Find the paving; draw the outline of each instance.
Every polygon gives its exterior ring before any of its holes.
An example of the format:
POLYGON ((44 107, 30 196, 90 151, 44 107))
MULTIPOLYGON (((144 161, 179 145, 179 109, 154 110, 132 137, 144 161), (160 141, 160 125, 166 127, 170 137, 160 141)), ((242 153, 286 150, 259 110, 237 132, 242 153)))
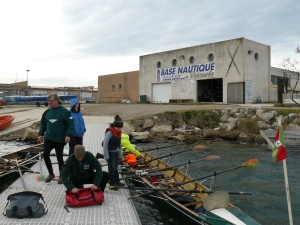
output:
MULTIPOLYGON (((66 188, 62 185, 58 185, 56 179, 48 183, 37 180, 37 174, 33 173, 25 173, 23 177, 28 190, 38 192, 42 194, 47 205, 48 213, 41 218, 29 219, 19 219, 7 218, 4 216, 0 216, 0 224, 15 224, 19 225, 28 224, 35 225, 39 224, 48 225, 97 225, 101 224, 106 225, 141 225, 140 221, 132 201, 127 199, 130 195, 126 189, 122 189, 115 191, 106 188, 104 192, 105 200, 102 205, 73 208, 67 207, 68 211, 65 208, 65 192, 66 188)), ((86 121, 86 125, 87 131, 84 137, 83 143, 87 150, 93 153, 94 155, 98 152, 103 153, 101 144, 104 137, 104 131, 113 118, 107 117, 101 118, 88 118, 86 121)), ((14 193, 24 191, 24 187, 20 178, 0 194, 0 208, 4 209, 7 202, 7 196, 14 193)), ((32 168, 33 171, 40 171, 40 164, 38 161, 32 168)), ((53 164, 54 172, 58 176, 58 164, 53 164)), ((43 162, 42 167, 43 174, 47 174, 45 165, 43 162)), ((56 156, 51 157, 52 163, 56 162, 56 156)), ((99 160, 102 165, 106 164, 106 160, 99 160)), ((107 171, 107 166, 103 166, 103 170, 107 171)))

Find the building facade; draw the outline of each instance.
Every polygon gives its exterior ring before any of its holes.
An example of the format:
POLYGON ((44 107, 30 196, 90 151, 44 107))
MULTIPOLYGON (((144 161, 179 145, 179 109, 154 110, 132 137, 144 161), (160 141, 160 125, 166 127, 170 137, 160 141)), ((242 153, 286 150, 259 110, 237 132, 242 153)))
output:
POLYGON ((163 52, 140 56, 139 85, 139 95, 147 95, 147 101, 165 103, 174 100, 189 100, 195 102, 209 101, 229 103, 251 103, 255 102, 259 99, 264 102, 269 102, 269 86, 270 80, 271 46, 262 44, 243 38, 218 42, 163 52))
POLYGON ((99 102, 104 103, 111 103, 124 102, 129 101, 134 103, 139 102, 139 71, 134 71, 128 72, 113 74, 105 75, 98 76, 98 94, 99 102))

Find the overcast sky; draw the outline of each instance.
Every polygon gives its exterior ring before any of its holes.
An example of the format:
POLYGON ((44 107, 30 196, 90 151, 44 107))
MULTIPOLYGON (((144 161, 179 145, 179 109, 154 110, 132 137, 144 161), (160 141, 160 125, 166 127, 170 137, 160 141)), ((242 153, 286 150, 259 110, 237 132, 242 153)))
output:
POLYGON ((284 57, 290 57, 296 60, 300 60, 299 55, 295 55, 295 48, 300 45, 300 0, 254 0, 250 1, 234 0, 146 0, 38 0, 2 0, 0 4, 0 83, 13 83, 27 80, 27 69, 29 69, 28 76, 29 86, 97 86, 98 76, 108 74, 139 70, 139 56, 159 52, 232 39, 244 37, 253 41, 271 46, 271 65, 278 68, 284 57))

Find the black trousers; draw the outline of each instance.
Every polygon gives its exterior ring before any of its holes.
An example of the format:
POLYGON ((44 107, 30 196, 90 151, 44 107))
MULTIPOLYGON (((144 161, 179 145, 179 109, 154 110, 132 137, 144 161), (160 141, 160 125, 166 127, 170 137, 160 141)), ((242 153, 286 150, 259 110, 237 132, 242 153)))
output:
POLYGON ((63 152, 65 144, 63 143, 53 142, 49 140, 45 139, 44 140, 44 152, 43 154, 45 163, 49 174, 54 174, 53 171, 52 163, 50 157, 50 153, 52 149, 55 149, 57 161, 58 161, 59 169, 59 174, 64 163, 63 158, 63 152))
MULTIPOLYGON (((94 172, 91 176, 84 180, 73 182, 75 181, 70 180, 74 185, 75 187, 79 189, 83 187, 84 184, 93 184, 94 179, 96 172, 94 172)), ((104 191, 105 188, 107 183, 108 183, 109 177, 109 173, 105 171, 103 171, 102 179, 100 185, 99 185, 102 191, 104 191)))
POLYGON ((74 153, 74 147, 79 144, 82 145, 83 145, 83 137, 78 137, 74 136, 70 138, 69 147, 69 156, 74 153))

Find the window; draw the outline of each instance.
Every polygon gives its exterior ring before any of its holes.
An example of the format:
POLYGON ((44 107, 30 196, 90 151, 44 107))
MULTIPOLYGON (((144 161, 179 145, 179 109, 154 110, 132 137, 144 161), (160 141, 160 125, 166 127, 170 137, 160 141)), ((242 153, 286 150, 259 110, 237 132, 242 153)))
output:
POLYGON ((172 61, 172 66, 176 66, 177 65, 177 61, 178 60, 174 59, 172 61))
POLYGON ((116 90, 115 89, 115 85, 112 85, 112 91, 116 90))
POLYGON ((157 68, 159 69, 161 66, 161 62, 159 60, 156 65, 157 68))
POLYGON ((210 62, 214 60, 214 55, 212 53, 208 55, 208 61, 210 61, 210 62))
POLYGON ((119 84, 119 90, 122 90, 122 84, 119 84))
POLYGON ((271 84, 276 85, 278 85, 278 77, 276 76, 271 75, 271 84))
POLYGON ((189 59, 189 63, 192 64, 194 63, 195 59, 192 55, 189 59))
POLYGON ((258 61, 259 59, 259 55, 260 54, 256 53, 254 55, 255 60, 258 61))

